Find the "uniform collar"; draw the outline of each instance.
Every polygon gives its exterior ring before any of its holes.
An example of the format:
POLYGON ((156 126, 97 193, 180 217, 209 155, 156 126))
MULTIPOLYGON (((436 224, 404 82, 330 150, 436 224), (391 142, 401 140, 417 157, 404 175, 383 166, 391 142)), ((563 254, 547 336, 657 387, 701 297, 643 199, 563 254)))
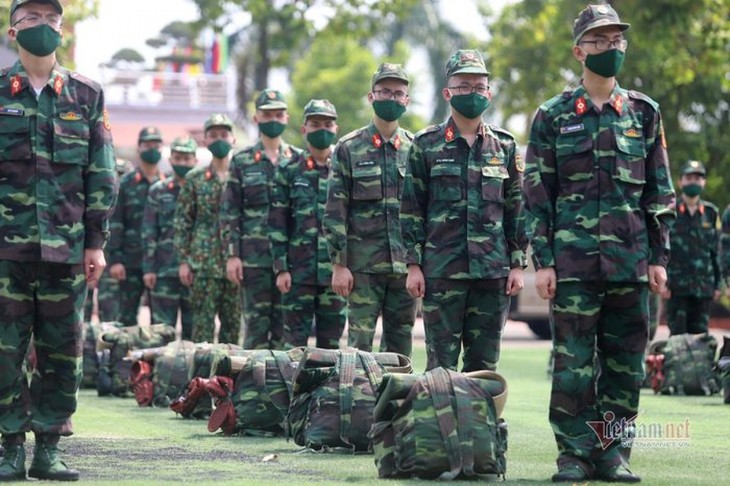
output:
MULTIPOLYGON (((453 117, 449 117, 445 125, 444 132, 444 141, 447 143, 451 142, 456 139, 462 137, 453 119, 453 117)), ((477 134, 477 138, 483 139, 488 135, 492 135, 491 131, 482 121, 478 127, 477 134)))
MULTIPOLYGON (((688 208, 685 202, 683 200, 679 202, 678 211, 681 214, 685 214, 685 212, 688 212, 688 208)), ((701 200, 700 201, 697 206, 697 211, 700 215, 704 215, 705 211, 705 206, 701 200)))
MULTIPOLYGON (((575 115, 581 116, 595 106, 585 88, 582 84, 573 92, 572 97, 575 115)), ((620 88, 619 84, 616 82, 609 98, 608 103, 619 116, 625 112, 625 106, 628 99, 626 90, 620 88)))
MULTIPOLYGON (((19 59, 11 68, 7 74, 10 84, 11 95, 15 96, 19 94, 25 89, 30 87, 28 75, 19 59)), ((58 96, 60 95, 67 81, 69 71, 56 63, 53 68, 46 84, 50 90, 58 96)))
MULTIPOLYGON (((263 143, 260 139, 255 142, 253 149, 254 162, 259 162, 265 158, 268 160, 263 143)), ((279 152, 279 159, 288 159, 292 157, 293 153, 291 146, 282 140, 278 148, 279 152)))
POLYGON ((397 127, 390 139, 386 140, 377 130, 372 120, 367 127, 367 131, 371 141, 372 145, 377 149, 381 148, 385 143, 389 143, 391 145, 397 150, 399 149, 402 142, 403 138, 401 134, 401 127, 397 127))

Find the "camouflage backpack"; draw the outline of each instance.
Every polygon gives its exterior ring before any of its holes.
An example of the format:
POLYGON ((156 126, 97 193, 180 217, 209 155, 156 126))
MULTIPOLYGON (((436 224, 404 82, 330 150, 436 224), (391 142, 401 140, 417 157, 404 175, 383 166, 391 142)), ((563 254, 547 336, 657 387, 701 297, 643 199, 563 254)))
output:
POLYGON ((292 397, 286 420, 287 432, 298 445, 318 450, 342 447, 355 451, 370 451, 368 432, 372 423, 372 411, 375 401, 375 394, 386 372, 411 373, 411 360, 403 355, 395 353, 372 353, 355 350, 330 350, 315 348, 307 348, 294 375, 292 397))
POLYGON ((659 341, 652 344, 647 361, 647 367, 653 383, 652 387, 656 393, 671 395, 712 395, 720 390, 719 380, 714 370, 717 347, 717 341, 713 335, 705 334, 679 334, 670 336, 665 342, 659 341))
POLYGON ((98 347, 101 351, 98 377, 97 382, 97 390, 99 397, 111 394, 124 397, 130 390, 130 378, 133 361, 128 358, 130 351, 141 348, 159 347, 175 340, 175 328, 165 324, 156 324, 149 326, 108 327, 99 336, 98 347))
POLYGON ((374 423, 369 434, 372 440, 376 466, 381 478, 406 478, 414 476, 425 479, 439 479, 504 477, 506 471, 507 427, 501 415, 507 397, 507 384, 501 376, 491 371, 460 373, 442 368, 436 368, 420 375, 387 374, 381 384, 373 414, 374 423))
POLYGON ((225 435, 238 434, 271 436, 284 434, 284 423, 292 395, 292 378, 303 353, 303 348, 295 348, 288 351, 264 350, 257 350, 244 357, 232 357, 217 363, 216 370, 219 375, 212 377, 208 385, 209 392, 215 401, 216 407, 210 418, 208 429, 213 432, 221 428, 225 435), (235 381, 229 376, 234 369, 241 369, 235 375, 235 381))
POLYGON ((723 400, 725 404, 730 404, 730 337, 724 335, 723 340, 723 345, 717 365, 717 372, 719 373, 721 384, 723 391, 723 400))

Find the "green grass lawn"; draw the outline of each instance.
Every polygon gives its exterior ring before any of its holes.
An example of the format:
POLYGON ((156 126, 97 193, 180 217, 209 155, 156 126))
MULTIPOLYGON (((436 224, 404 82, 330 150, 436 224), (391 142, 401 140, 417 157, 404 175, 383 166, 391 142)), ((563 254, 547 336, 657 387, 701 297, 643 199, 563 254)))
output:
MULTIPOLYGON (((68 463, 82 472, 82 481, 95 484, 156 484, 168 482, 189 482, 220 485, 315 484, 423 484, 423 481, 398 481, 378 480, 372 455, 353 455, 345 453, 315 453, 301 450, 297 445, 280 438, 225 437, 207 432, 207 422, 180 419, 168 409, 138 408, 134 399, 98 398, 94 390, 81 390, 78 413, 74 416, 75 435, 61 442, 68 463), (278 454, 277 461, 261 462, 268 454, 278 454)), ((730 423, 730 406, 722 404, 722 397, 678 397, 654 396, 649 389, 642 394, 640 423, 689 423, 690 444, 686 447, 661 449, 637 448, 632 455, 632 470, 643 477, 645 484, 727 484, 730 451, 727 427, 730 423)), ((505 342, 499 371, 508 379, 510 390, 504 415, 509 425, 509 441, 507 481, 514 484, 547 483, 555 470, 556 449, 547 419, 548 398, 550 385, 546 372, 548 344, 513 345, 505 342)), ((415 348, 414 369, 421 372, 424 368, 425 352, 422 346, 415 348)))

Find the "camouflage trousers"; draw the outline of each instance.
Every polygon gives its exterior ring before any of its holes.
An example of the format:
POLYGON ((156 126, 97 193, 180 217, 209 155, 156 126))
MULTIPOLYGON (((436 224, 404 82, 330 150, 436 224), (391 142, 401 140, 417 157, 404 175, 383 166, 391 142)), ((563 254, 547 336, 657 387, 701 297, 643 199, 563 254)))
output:
POLYGON ((125 326, 133 326, 138 324, 138 315, 141 298, 145 290, 141 268, 130 268, 125 266, 126 272, 126 279, 119 282, 119 287, 120 307, 118 321, 125 326))
POLYGON ((382 328, 383 332, 380 344, 380 352, 396 352, 410 357, 412 352, 412 332, 415 319, 416 300, 408 292, 405 287, 406 274, 381 274, 353 273, 354 281, 353 289, 348 298, 348 346, 371 352, 375 333, 378 316, 382 314, 382 328))
POLYGON ((640 388, 644 378, 644 353, 648 338, 648 287, 646 283, 558 282, 552 306, 553 318, 553 349, 554 359, 549 417, 559 451, 558 468, 573 463, 580 463, 590 471, 594 468, 603 469, 622 463, 622 455, 627 459, 630 449, 623 447, 622 442, 633 436, 634 420, 638 412, 640 388))
POLYGON ((224 278, 212 278, 200 277, 195 275, 190 294, 193 318, 192 341, 197 342, 214 342, 215 326, 215 317, 218 316, 220 323, 218 338, 218 343, 238 344, 241 319, 241 305, 238 287, 224 278))
POLYGON ((321 348, 337 349, 346 323, 346 300, 334 292, 329 285, 325 286, 293 283, 290 292, 281 295, 284 330, 284 347, 288 349, 293 347, 306 346, 314 322, 316 341, 316 347, 321 348))
POLYGON ((152 319, 153 323, 165 323, 175 328, 178 318, 178 311, 180 312, 182 332, 181 337, 185 340, 191 340, 193 333, 193 318, 192 307, 189 288, 184 286, 180 281, 178 277, 158 277, 155 287, 150 292, 150 305, 152 313, 152 319))
MULTIPOLYGON (((118 320, 120 312, 120 282, 109 275, 108 270, 105 270, 101 278, 98 283, 96 291, 96 298, 98 317, 100 322, 113 322, 118 320)), ((85 312, 86 320, 89 320, 93 309, 92 292, 90 289, 85 306, 85 312)))
POLYGON ((688 333, 693 334, 699 334, 708 332, 710 309, 712 302, 712 297, 702 297, 678 295, 672 294, 671 298, 666 302, 667 308, 667 322, 671 335, 688 333))
POLYGON ((283 333, 284 329, 281 302, 281 294, 275 284, 275 277, 271 268, 264 268, 244 267, 243 294, 244 335, 243 348, 248 349, 283 349, 283 333))
POLYGON ((0 261, 0 433, 6 434, 30 432, 72 435, 71 417, 77 406, 77 392, 82 380, 83 310, 87 289, 82 263, 73 265, 53 263, 0 261), (29 386, 22 366, 33 334, 36 357, 36 370, 29 386))
POLYGON ((463 371, 495 370, 499 359, 502 333, 509 312, 510 297, 505 294, 506 279, 452 279, 426 278, 426 290, 423 302, 423 314, 427 353, 427 371, 440 366, 457 371, 460 353, 463 346, 463 371))

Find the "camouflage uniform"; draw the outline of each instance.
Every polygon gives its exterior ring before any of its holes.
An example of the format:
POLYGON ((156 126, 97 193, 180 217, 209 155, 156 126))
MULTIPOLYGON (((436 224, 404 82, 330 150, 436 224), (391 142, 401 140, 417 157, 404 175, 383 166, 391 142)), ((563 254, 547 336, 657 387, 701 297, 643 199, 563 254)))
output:
MULTIPOLYGON (((686 204, 682 199, 677 205, 677 218, 670 234, 671 256, 668 266, 668 286, 671 291, 671 296, 667 302, 667 322, 671 334, 691 333, 696 334, 708 332, 710 308, 715 292, 720 289, 722 281, 719 257, 720 241, 720 220, 718 207, 707 201, 700 200, 693 215, 686 204)), ((696 173, 705 176, 705 167, 698 161, 690 161, 683 166, 682 175, 696 173)))
MULTIPOLYGON (((269 245, 269 234, 274 230, 269 225, 270 194, 274 171, 277 164, 270 160, 260 139, 255 144, 236 153, 231 160, 229 181, 224 196, 222 221, 228 256, 241 258, 243 266, 243 308, 245 329, 243 345, 245 349, 280 349, 283 344, 283 322, 280 291, 276 288, 269 245)), ((269 95, 276 102, 271 105, 286 108, 282 95, 277 90, 264 90, 257 100, 257 109, 262 109, 262 99, 269 95)), ((301 150, 282 142, 279 148, 279 164, 284 164, 301 150)))
POLYGON ((102 90, 99 84, 56 64, 39 95, 35 92, 21 62, 0 71, 0 203, 3 215, 0 219, 0 378, 0 431, 5 437, 33 430, 38 435, 72 435, 71 415, 76 411, 78 390, 82 377, 83 308, 87 292, 84 264, 84 249, 101 249, 108 238, 108 219, 117 195, 117 182, 111 133, 102 90), (32 334, 38 363, 29 388, 21 367, 32 334))
POLYGON ((275 170, 269 221, 274 274, 286 271, 291 272, 292 288, 288 293, 282 295, 284 326, 284 347, 306 346, 311 331, 313 315, 316 328, 317 348, 338 348, 346 318, 345 308, 346 300, 331 289, 332 268, 321 228, 321 221, 326 200, 330 163, 324 166, 317 164, 307 151, 275 170))
POLYGON ((220 321, 218 343, 238 344, 241 318, 241 305, 237 287, 226 279, 226 255, 220 232, 220 217, 221 199, 225 183, 219 180, 210 167, 195 168, 188 173, 178 199, 174 221, 175 231, 174 246, 180 263, 189 263, 194 275, 190 298, 192 303, 193 323, 192 341, 199 342, 206 341, 213 342, 216 313, 220 321))
MULTIPOLYGON (((552 98, 538 109, 533 121, 527 153, 525 181, 526 208, 535 268, 554 267, 557 278, 556 296, 552 302, 554 360, 550 420, 558 446, 560 474, 572 467, 585 468, 586 474, 623 467, 621 439, 611 441, 604 449, 590 423, 632 424, 637 413, 648 330, 648 265, 667 266, 669 254, 669 230, 674 218, 674 197, 659 107, 652 99, 640 93, 623 89, 616 83, 607 103, 598 110, 582 85, 552 98)), ((629 26, 618 22, 618 15, 607 5, 587 7, 576 22, 574 36, 576 42, 596 19, 604 19, 603 25, 617 25, 623 30, 629 26)))
MULTIPOLYGON (((109 269, 116 264, 123 264, 126 272, 126 279, 119 282, 120 310, 119 316, 115 319, 127 326, 137 325, 137 319, 141 296, 145 289, 143 281, 142 264, 143 257, 142 238, 141 232, 144 208, 150 187, 160 179, 165 180, 164 174, 157 174, 150 182, 144 174, 141 169, 137 169, 124 175, 120 180, 119 199, 111 221, 111 237, 106 250, 109 269)), ((154 140, 160 140, 158 131, 152 127, 141 130, 140 141, 145 139, 154 140)))
POLYGON ((411 356, 412 330, 415 318, 415 301, 405 289, 406 271, 400 227, 400 203, 408 153, 414 135, 399 126, 388 141, 383 138, 372 123, 342 137, 334 149, 331 174, 323 223, 323 227, 332 263, 348 267, 353 274, 354 284, 348 299, 348 346, 371 352, 378 315, 382 313, 383 336, 380 345, 380 352, 391 351, 411 356))
POLYGON ((175 230, 174 221, 177 200, 181 189, 180 183, 173 177, 167 181, 158 181, 150 189, 144 211, 144 219, 142 224, 143 254, 142 268, 143 274, 152 273, 157 275, 156 285, 151 291, 151 300, 152 322, 163 323, 176 327, 179 309, 181 314, 182 340, 192 340, 193 320, 189 289, 181 283, 178 275, 179 267, 178 257, 174 247, 175 230))
POLYGON ((481 124, 476 140, 470 148, 451 118, 445 123, 428 128, 416 134, 410 154, 401 213, 402 228, 407 263, 421 265, 427 288, 423 302, 424 323, 428 358, 427 370, 439 366, 456 370, 462 345, 464 349, 463 371, 495 370, 499 356, 501 336, 509 308, 510 298, 505 293, 506 280, 511 268, 525 268, 527 243, 522 216, 522 165, 513 136, 507 132, 491 125, 481 124))
POLYGON ((725 280, 725 286, 730 288, 730 204, 725 209, 722 215, 721 230, 721 262, 722 274, 725 280))

